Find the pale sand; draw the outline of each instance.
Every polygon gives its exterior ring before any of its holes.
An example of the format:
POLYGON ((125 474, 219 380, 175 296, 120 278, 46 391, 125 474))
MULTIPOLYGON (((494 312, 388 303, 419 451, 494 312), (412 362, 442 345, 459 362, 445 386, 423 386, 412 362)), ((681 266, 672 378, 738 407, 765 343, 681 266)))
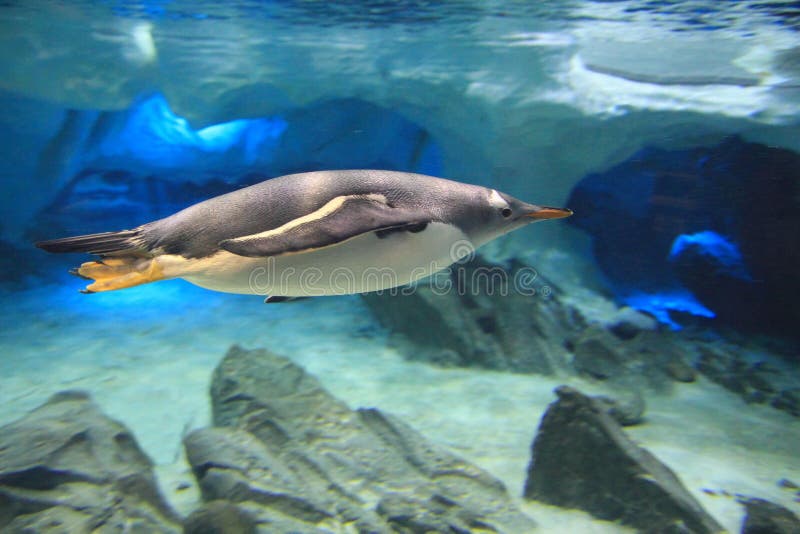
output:
MULTIPOLYGON (((532 437, 560 379, 459 369, 443 369, 403 360, 357 297, 329 298, 265 306, 260 298, 215 294, 175 281, 111 294, 77 295, 74 281, 69 287, 59 286, 0 296, 0 407, 0 425, 12 421, 43 402, 51 393, 68 388, 88 390, 106 413, 129 426, 142 446, 155 462, 164 493, 183 514, 189 512, 199 496, 181 452, 180 437, 187 430, 209 424, 208 387, 212 370, 232 343, 249 348, 264 347, 290 357, 320 379, 326 388, 353 407, 372 406, 397 414, 429 438, 479 465, 504 481, 513 495, 521 495, 532 437), (176 490, 183 481, 193 485, 189 490, 176 490)), ((800 441, 800 422, 776 410, 748 405, 718 386, 703 380, 696 384, 678 386, 671 396, 648 396, 647 424, 627 429, 630 435, 671 467, 712 515, 730 531, 739 530, 743 510, 732 497, 706 495, 703 488, 764 497, 800 513, 792 493, 775 485, 781 477, 800 482, 797 446, 800 441)), ((621 526, 591 519, 587 514, 519 501, 547 532, 625 532, 621 526)), ((573 379, 569 382, 588 392, 600 391, 597 385, 573 379)))

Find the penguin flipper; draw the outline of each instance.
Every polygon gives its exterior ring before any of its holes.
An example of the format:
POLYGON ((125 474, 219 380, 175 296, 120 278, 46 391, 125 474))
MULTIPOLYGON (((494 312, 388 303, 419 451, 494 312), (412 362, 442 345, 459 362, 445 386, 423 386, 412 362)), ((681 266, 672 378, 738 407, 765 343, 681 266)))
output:
POLYGON ((306 252, 336 245, 359 236, 375 231, 380 238, 390 229, 407 229, 412 232, 422 231, 433 218, 410 210, 391 206, 383 195, 350 195, 336 197, 314 212, 289 222, 277 228, 256 234, 225 240, 218 244, 221 248, 234 254, 249 257, 264 257, 306 252))

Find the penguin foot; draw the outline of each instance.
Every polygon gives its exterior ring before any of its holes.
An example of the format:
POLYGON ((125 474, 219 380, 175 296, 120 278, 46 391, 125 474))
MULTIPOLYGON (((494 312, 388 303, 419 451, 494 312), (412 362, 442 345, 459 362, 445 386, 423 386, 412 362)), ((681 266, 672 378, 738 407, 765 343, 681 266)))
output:
POLYGON ((132 257, 122 257, 118 258, 104 258, 100 261, 84 262, 79 268, 71 270, 70 273, 81 278, 94 281, 80 292, 85 293, 93 293, 127 288, 164 279, 163 271, 155 259, 132 257))
POLYGON ((88 277, 83 275, 79 273, 79 268, 74 268, 69 270, 69 274, 76 276, 85 280, 92 280, 92 279, 88 277))

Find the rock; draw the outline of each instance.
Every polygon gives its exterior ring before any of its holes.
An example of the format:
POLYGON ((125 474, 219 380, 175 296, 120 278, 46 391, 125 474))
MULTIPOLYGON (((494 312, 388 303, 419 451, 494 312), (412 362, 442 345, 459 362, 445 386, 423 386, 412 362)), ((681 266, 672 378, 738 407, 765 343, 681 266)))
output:
POLYGON ((753 279, 736 244, 727 237, 708 230, 690 234, 682 234, 676 237, 671 247, 669 258, 678 279, 704 305, 715 312, 718 318, 733 326, 746 327, 756 318, 765 314, 761 283, 753 279), (740 313, 745 308, 748 313, 740 313))
MULTIPOLYGON (((225 427, 200 429, 189 433, 184 440, 188 460, 199 483, 204 501, 211 503, 236 503, 242 513, 253 517, 259 524, 268 525, 271 530, 284 532, 303 531, 310 527, 336 516, 336 502, 309 491, 304 491, 301 480, 254 435, 243 430, 225 427)), ((231 509, 211 511, 222 518, 233 513, 231 509)), ((362 518, 362 524, 376 526, 377 521, 365 522, 362 518)))
POLYGON ((770 405, 780 410, 787 412, 796 417, 800 417, 800 387, 795 387, 793 388, 788 388, 781 391, 772 399, 770 405))
POLYGON ((773 368, 762 360, 754 361, 750 356, 731 345, 710 344, 698 344, 699 357, 696 364, 697 369, 711 380, 742 397, 748 403, 766 404, 800 418, 800 380, 792 373, 783 373, 773 368))
POLYGON ((246 350, 233 346, 214 373, 211 389, 214 428, 195 430, 184 439, 187 455, 206 502, 227 501, 253 517, 262 532, 360 531, 365 532, 465 532, 480 530, 515 533, 531 531, 535 523, 515 507, 501 482, 480 469, 429 442, 397 418, 373 409, 352 410, 324 390, 317 380, 289 360, 264 350, 246 350))
POLYGON ((800 519, 786 508, 765 500, 756 498, 749 498, 738 501, 745 506, 746 513, 741 532, 743 534, 800 534, 800 519))
POLYGON ((566 297, 557 287, 520 261, 511 259, 507 264, 493 263, 479 257, 465 264, 457 264, 443 274, 435 275, 428 284, 398 290, 361 295, 369 309, 383 326, 389 329, 398 348, 408 359, 425 361, 446 367, 460 366, 545 375, 578 373, 599 380, 607 380, 634 390, 649 388, 664 392, 675 381, 690 382, 695 379, 695 371, 685 360, 686 342, 673 332, 659 330, 653 318, 630 308, 621 308, 608 320, 595 317, 589 325, 579 302, 566 297))
POLYGON ((257 534, 257 524, 255 518, 243 509, 228 501, 211 501, 192 512, 184 522, 184 534, 257 534))
POLYGON ((642 331, 654 331, 658 329, 658 323, 654 318, 649 315, 636 310, 630 307, 626 306, 620 309, 614 318, 608 323, 608 329, 620 339, 627 340, 634 338, 642 331))
POLYGON ((593 399, 601 404, 611 417, 622 426, 632 426, 642 423, 644 419, 645 405, 645 401, 642 395, 635 391, 634 393, 621 396, 618 398, 612 398, 605 396, 597 396, 593 399))
POLYGON ((558 400, 550 405, 543 417, 532 447, 532 457, 524 490, 525 498, 565 507, 582 509, 601 519, 621 522, 647 532, 674 532, 715 533, 723 530, 689 493, 673 472, 645 449, 638 446, 626 436, 617 422, 607 413, 604 405, 572 388, 562 386, 557 389, 558 400))
POLYGON ((365 294, 363 299, 380 323, 394 333, 401 349, 409 359, 420 359, 445 365, 471 366, 499 370, 550 375, 571 370, 569 354, 563 343, 585 327, 585 322, 577 309, 560 301, 557 289, 530 267, 515 261, 505 265, 490 263, 480 257, 465 264, 455 264, 448 272, 436 274, 429 285, 420 284, 410 290, 365 294))
POLYGON ((675 380, 679 382, 690 383, 696 381, 696 372, 691 366, 681 359, 673 359, 666 362, 664 366, 664 369, 667 374, 675 380))
POLYGON ((592 325, 570 342, 573 352, 573 367, 578 373, 597 380, 607 381, 623 388, 634 392, 646 388, 661 391, 669 390, 673 381, 690 381, 694 379, 694 372, 681 355, 684 351, 683 341, 675 334, 667 331, 639 330, 635 336, 623 338, 598 325, 592 325))
MULTIPOLYGON (((143 168, 126 170, 117 166, 113 169, 93 168, 79 172, 62 187, 55 201, 45 206, 37 216, 36 225, 30 231, 34 237, 43 239, 55 234, 69 235, 89 231, 100 231, 111 226, 125 228, 140 225, 143 216, 155 219, 166 217, 193 204, 240 188, 242 184, 230 183, 215 179, 202 184, 176 181, 167 174, 161 176, 149 174, 143 168), (108 213, 108 204, 118 206, 112 213, 108 213)), ((242 179, 250 183, 268 178, 261 175, 251 175, 242 179)))
POLYGON ((609 336, 587 335, 575 343, 573 364, 576 370, 580 373, 602 380, 620 376, 625 371, 625 359, 624 349, 620 349, 618 342, 609 336))
POLYGON ((132 434, 124 425, 105 416, 84 392, 66 391, 57 394, 22 418, 0 429, 0 532, 129 532, 180 533, 179 519, 160 494, 153 472, 153 463, 141 450, 132 434))

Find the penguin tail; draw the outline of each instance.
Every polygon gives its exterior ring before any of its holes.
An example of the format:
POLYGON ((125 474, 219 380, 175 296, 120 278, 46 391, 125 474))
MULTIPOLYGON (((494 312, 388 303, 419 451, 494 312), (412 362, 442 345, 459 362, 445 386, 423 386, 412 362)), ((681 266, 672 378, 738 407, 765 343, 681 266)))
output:
POLYGON ((142 242, 142 238, 138 229, 112 232, 106 232, 58 239, 38 242, 34 245, 50 253, 87 253, 101 255, 108 255, 142 253, 146 252, 142 242))
POLYGON ((84 263, 69 272, 74 275, 84 279, 94 281, 81 292, 91 293, 122 289, 160 280, 165 278, 163 270, 147 248, 138 229, 113 232, 108 232, 44 241, 36 243, 37 247, 52 253, 88 253, 102 256, 99 260, 84 263))

